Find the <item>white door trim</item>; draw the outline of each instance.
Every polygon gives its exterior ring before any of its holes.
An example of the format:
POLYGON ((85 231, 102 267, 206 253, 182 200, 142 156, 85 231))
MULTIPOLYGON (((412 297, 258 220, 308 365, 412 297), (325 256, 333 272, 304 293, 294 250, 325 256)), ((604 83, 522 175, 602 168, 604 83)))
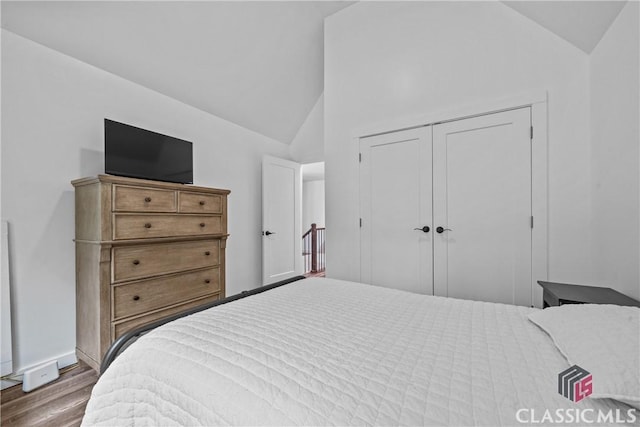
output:
MULTIPOLYGON (((548 279, 548 100, 546 91, 531 91, 523 94, 437 112, 375 124, 360 128, 352 132, 353 150, 359 150, 361 138, 374 135, 431 125, 447 121, 457 120, 514 109, 525 107, 531 107, 531 122, 533 127, 531 160, 532 164, 532 214, 534 218, 534 226, 532 232, 532 267, 531 288, 533 305, 542 309, 542 290, 536 281, 548 279)), ((358 229, 356 235, 360 236, 359 217, 354 219, 353 223, 358 229)), ((362 246, 357 245, 357 260, 361 259, 362 246)), ((359 167, 358 157, 354 156, 354 167, 357 171, 359 167)), ((359 188, 359 194, 363 189, 359 188)))
POLYGON ((538 285, 537 280, 548 281, 548 275, 548 112, 548 102, 531 104, 531 121, 533 129, 532 144, 532 214, 534 218, 534 226, 532 232, 532 297, 533 305, 539 308, 543 308, 543 301, 542 288, 538 285))
POLYGON ((535 104, 547 104, 548 100, 547 92, 542 90, 531 91, 511 96, 498 98, 481 102, 453 107, 439 111, 418 114, 414 116, 382 121, 368 124, 354 129, 351 133, 352 139, 356 139, 391 132, 393 132, 455 120, 460 120, 477 116, 495 113, 508 110, 531 106, 535 104))

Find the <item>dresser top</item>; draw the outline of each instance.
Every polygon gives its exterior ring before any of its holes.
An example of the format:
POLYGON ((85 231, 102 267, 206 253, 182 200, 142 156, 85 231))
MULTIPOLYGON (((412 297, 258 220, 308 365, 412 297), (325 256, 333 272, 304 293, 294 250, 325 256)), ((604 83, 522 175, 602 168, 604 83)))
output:
POLYGON ((193 191, 218 194, 229 194, 231 190, 197 186, 189 184, 183 184, 133 178, 102 174, 95 177, 90 177, 82 178, 71 181, 71 184, 75 187, 99 183, 107 183, 116 184, 157 188, 174 190, 189 191, 193 191))

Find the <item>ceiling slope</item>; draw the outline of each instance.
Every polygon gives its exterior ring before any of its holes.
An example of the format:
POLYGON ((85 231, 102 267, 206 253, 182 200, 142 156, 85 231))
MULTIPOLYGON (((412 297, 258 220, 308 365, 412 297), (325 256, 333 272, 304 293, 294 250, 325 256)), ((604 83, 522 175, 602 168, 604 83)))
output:
POLYGON ((627 2, 614 0, 602 1, 559 1, 502 1, 508 6, 531 19, 582 50, 586 53, 590 54, 627 2))
POLYGON ((201 2, 195 2, 27 1, 8 2, 2 1, 2 27, 17 34, 249 129, 287 144, 291 142, 323 90, 323 19, 353 2, 201 2))

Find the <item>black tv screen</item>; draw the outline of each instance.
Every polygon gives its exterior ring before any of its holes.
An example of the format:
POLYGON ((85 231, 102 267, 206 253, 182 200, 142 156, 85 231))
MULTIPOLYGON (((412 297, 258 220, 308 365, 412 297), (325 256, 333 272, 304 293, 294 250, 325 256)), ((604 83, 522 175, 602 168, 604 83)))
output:
POLYGON ((193 168, 192 143, 187 141, 125 124, 105 119, 105 173, 114 175, 155 180, 180 183, 193 183, 193 168))

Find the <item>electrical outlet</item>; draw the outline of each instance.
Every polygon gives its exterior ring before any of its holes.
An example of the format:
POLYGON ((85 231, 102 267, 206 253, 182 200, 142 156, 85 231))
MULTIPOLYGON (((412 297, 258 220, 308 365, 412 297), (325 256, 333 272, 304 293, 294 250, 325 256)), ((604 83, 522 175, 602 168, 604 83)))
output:
POLYGON ((28 392, 33 390, 58 378, 59 377, 58 364, 55 360, 31 369, 24 372, 23 377, 23 391, 28 392))

